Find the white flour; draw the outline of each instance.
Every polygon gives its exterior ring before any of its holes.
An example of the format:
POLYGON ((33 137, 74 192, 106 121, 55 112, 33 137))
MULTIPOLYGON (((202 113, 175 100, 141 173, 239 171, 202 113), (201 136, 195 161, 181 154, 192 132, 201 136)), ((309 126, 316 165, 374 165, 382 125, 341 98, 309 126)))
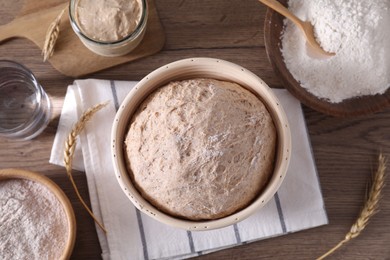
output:
POLYGON ((0 181, 0 259, 59 259, 64 249, 68 234, 65 213, 57 198, 45 187, 39 183, 27 180, 17 179, 9 179, 11 180, 0 181))
POLYGON ((296 80, 300 82, 303 87, 316 96, 332 102, 337 103, 349 98, 366 95, 382 94, 390 87, 390 0, 376 0, 372 1, 362 0, 289 0, 289 9, 303 20, 309 21, 314 25, 314 29, 319 42, 325 50, 336 53, 332 58, 320 59, 313 58, 307 54, 305 39, 299 29, 288 20, 282 38, 282 51, 287 67, 296 80))

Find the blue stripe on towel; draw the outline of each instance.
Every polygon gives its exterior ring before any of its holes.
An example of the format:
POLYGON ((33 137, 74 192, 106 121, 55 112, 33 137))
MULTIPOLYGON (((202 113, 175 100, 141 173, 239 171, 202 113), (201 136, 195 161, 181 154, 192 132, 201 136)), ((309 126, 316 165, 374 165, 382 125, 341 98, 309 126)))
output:
POLYGON ((241 244, 242 241, 241 238, 238 226, 239 225, 235 224, 233 226, 236 239, 237 243, 237 244, 241 244))
POLYGON ((280 201, 278 194, 279 193, 275 193, 275 196, 274 196, 277 209, 282 230, 283 233, 287 233, 287 231, 284 217, 280 201))

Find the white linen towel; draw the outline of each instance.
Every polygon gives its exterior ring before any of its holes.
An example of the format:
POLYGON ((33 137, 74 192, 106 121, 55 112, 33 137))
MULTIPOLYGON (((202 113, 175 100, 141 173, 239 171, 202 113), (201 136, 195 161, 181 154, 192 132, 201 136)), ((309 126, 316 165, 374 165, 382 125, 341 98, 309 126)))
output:
POLYGON ((69 86, 66 95, 57 132, 52 149, 50 162, 54 164, 63 165, 64 142, 71 129, 83 112, 94 105, 109 100, 109 105, 97 113, 87 125, 80 137, 80 144, 76 150, 73 167, 86 173, 92 208, 95 215, 101 220, 108 231, 106 235, 97 227, 97 231, 101 246, 103 259, 181 259, 199 255, 246 243, 318 226, 328 223, 316 170, 312 155, 306 127, 300 103, 285 90, 273 89, 276 95, 286 111, 292 133, 292 155, 288 172, 282 185, 274 197, 266 206, 250 217, 237 224, 220 229, 207 231, 187 231, 171 227, 158 222, 137 210, 126 197, 116 180, 110 153, 110 141, 111 127, 116 111, 128 92, 132 89, 137 82, 111 81, 89 79, 87 80, 76 80, 73 85, 69 86))

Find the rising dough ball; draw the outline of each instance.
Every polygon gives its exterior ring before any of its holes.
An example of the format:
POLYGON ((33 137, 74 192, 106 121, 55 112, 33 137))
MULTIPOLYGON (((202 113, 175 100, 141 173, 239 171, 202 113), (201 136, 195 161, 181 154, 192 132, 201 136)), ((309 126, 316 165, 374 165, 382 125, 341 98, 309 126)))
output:
POLYGON ((265 106, 256 96, 239 85, 234 83, 208 79, 194 79, 170 83, 151 94, 140 106, 132 118, 125 142, 128 169, 133 182, 144 198, 156 207, 171 215, 193 220, 217 219, 231 214, 245 207, 257 197, 268 181, 273 171, 276 142, 276 131, 271 117, 265 106))

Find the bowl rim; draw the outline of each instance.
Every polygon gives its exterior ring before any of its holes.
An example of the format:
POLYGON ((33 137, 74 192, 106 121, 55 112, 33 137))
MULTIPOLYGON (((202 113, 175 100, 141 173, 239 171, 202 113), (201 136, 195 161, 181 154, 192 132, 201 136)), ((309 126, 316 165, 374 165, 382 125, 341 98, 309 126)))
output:
POLYGON ((64 249, 60 258, 58 259, 70 259, 75 244, 76 234, 76 220, 73 208, 68 198, 61 188, 53 181, 47 177, 39 173, 20 169, 10 168, 12 169, 0 169, 0 182, 4 180, 17 179, 23 179, 33 181, 39 183, 44 186, 56 197, 63 208, 65 213, 68 226, 68 234, 64 249))
POLYGON ((142 212, 161 222, 171 226, 188 230, 208 230, 225 227, 236 223, 248 217, 268 202, 274 195, 283 181, 286 174, 291 155, 291 136, 289 124, 285 113, 279 101, 265 82, 256 75, 248 70, 236 64, 224 60, 211 58, 198 57, 179 60, 160 67, 147 75, 129 92, 120 106, 117 112, 113 123, 111 135, 111 155, 117 180, 122 190, 131 202, 142 212), (219 219, 211 220, 192 221, 174 217, 160 211, 143 198, 131 182, 130 177, 128 175, 123 154, 123 144, 124 136, 127 130, 128 122, 139 105, 152 91, 171 81, 178 80, 196 78, 200 77, 217 79, 222 80, 233 81, 250 90, 260 97, 271 114, 278 133, 277 154, 276 153, 274 173, 266 187, 252 203, 246 207, 228 216, 219 219), (231 74, 238 74, 234 76, 231 74))

